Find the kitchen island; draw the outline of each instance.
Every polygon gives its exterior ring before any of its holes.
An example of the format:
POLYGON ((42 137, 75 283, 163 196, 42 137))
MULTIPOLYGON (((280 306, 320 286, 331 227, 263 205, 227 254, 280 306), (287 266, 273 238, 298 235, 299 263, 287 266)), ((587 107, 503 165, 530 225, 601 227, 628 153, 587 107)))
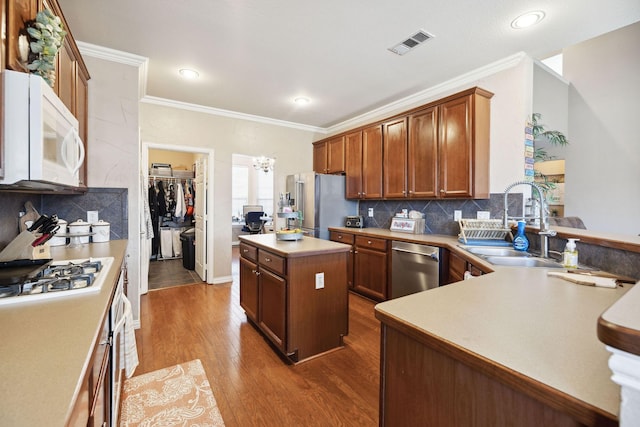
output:
POLYGON ((582 286, 547 276, 544 268, 496 268, 493 273, 379 304, 375 308, 377 317, 382 323, 381 370, 382 368, 380 425, 494 426, 499 425, 536 426, 617 425, 617 414, 620 406, 619 387, 611 381, 607 362, 609 355, 595 333, 598 317, 633 286, 627 285, 614 289, 582 286))
POLYGON ((257 327, 288 362, 298 363, 302 361, 342 347, 344 336, 348 334, 348 308, 347 257, 350 250, 349 245, 308 237, 291 241, 277 240, 275 233, 240 236, 240 303, 250 321, 257 327))
POLYGON ((0 306, 1 342, 0 376, 2 383, 0 390, 0 426, 49 426, 86 425, 90 410, 89 403, 97 391, 90 386, 98 387, 96 369, 92 362, 97 351, 103 345, 100 341, 104 323, 109 321, 109 310, 115 287, 119 279, 127 245, 126 239, 102 243, 86 244, 76 248, 58 247, 50 248, 53 260, 60 260, 114 257, 103 284, 98 292, 0 306))

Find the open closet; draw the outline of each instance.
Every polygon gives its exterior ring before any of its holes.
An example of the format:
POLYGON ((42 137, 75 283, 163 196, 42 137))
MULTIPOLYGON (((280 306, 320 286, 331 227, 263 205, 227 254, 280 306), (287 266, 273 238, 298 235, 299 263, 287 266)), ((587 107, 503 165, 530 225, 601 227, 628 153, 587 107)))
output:
POLYGON ((193 226, 195 199, 195 183, 193 178, 181 178, 156 175, 150 175, 148 185, 149 208, 154 229, 154 237, 152 241, 150 258, 154 260, 182 258, 182 251, 181 234, 193 226))

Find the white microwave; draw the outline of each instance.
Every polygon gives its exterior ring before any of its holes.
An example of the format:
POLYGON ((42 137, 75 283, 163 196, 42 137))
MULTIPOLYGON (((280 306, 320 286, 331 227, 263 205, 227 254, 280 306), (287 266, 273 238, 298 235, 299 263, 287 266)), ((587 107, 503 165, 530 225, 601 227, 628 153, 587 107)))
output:
POLYGON ((0 183, 5 185, 20 184, 27 186, 31 183, 48 183, 79 187, 79 171, 84 161, 85 155, 84 146, 78 132, 78 121, 58 97, 53 90, 40 76, 8 70, 3 70, 4 147, 2 155, 2 175, 0 183))

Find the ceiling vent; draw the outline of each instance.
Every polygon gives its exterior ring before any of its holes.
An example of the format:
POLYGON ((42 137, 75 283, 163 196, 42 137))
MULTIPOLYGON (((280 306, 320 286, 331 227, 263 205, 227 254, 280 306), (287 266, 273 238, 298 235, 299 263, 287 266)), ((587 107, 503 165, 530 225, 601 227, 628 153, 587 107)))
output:
POLYGON ((388 50, 399 55, 403 55, 421 44, 426 41, 434 37, 435 36, 423 30, 419 30, 419 31, 412 35, 408 38, 400 43, 388 49, 388 50))

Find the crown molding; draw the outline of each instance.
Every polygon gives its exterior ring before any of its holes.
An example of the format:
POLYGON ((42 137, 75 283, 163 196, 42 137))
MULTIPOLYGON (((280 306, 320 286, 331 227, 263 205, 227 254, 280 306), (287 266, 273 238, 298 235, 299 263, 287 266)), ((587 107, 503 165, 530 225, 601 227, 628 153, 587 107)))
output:
POLYGON ((149 59, 146 57, 126 52, 108 48, 79 41, 76 42, 82 55, 108 61, 136 67, 139 69, 139 73, 138 78, 139 82, 138 87, 138 94, 140 100, 146 95, 147 77, 149 59))
POLYGON ((237 119, 245 120, 321 134, 336 134, 370 122, 378 120, 382 117, 389 116, 441 97, 448 92, 456 91, 461 86, 467 85, 483 78, 518 65, 522 60, 529 57, 523 51, 478 68, 442 83, 334 125, 326 128, 308 125, 276 119, 194 104, 146 95, 147 76, 149 59, 145 57, 129 53, 78 41, 77 44, 82 54, 104 60, 139 67, 139 96, 140 102, 167 107, 237 119))
POLYGON ((278 126, 291 128, 304 131, 326 134, 327 132, 326 128, 318 127, 280 120, 222 109, 210 107, 162 98, 150 96, 144 96, 140 101, 144 103, 180 109, 219 116, 250 121, 278 126))
POLYGON ((467 85, 483 78, 518 65, 521 61, 528 57, 525 52, 519 52, 510 56, 478 68, 437 85, 411 95, 342 122, 326 128, 326 134, 335 134, 360 126, 369 122, 373 122, 383 117, 390 116, 444 96, 448 92, 452 92, 457 90, 462 86, 467 85))

